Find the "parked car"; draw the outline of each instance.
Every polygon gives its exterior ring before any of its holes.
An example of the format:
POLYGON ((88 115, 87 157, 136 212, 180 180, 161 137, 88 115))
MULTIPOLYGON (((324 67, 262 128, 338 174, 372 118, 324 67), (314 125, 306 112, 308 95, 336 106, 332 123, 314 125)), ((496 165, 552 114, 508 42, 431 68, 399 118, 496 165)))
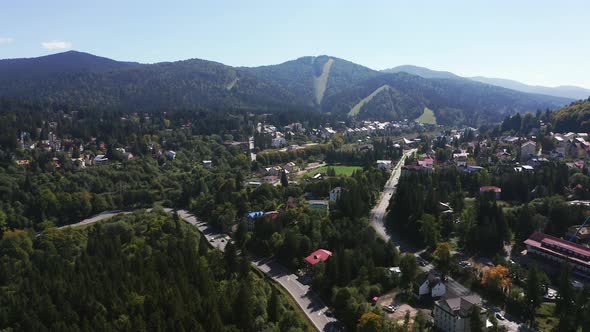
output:
POLYGON ((460 267, 463 268, 470 267, 471 265, 471 263, 467 261, 460 261, 459 264, 460 267))
POLYGON ((497 319, 501 320, 505 320, 504 316, 500 313, 498 313, 500 312, 496 313, 496 315, 495 315, 497 319))
POLYGON ((397 307, 393 305, 385 305, 381 307, 384 308, 382 309, 390 313, 394 313, 397 309, 397 307))

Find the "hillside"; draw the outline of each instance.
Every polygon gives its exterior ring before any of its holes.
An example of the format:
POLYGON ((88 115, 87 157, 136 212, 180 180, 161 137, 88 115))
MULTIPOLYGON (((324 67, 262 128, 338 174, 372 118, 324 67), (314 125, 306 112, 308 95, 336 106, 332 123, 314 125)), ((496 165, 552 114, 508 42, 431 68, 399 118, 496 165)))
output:
POLYGON ((396 73, 403 72, 425 78, 454 79, 467 79, 478 82, 497 86, 521 92, 568 98, 571 99, 587 99, 590 95, 590 89, 573 86, 565 86, 549 87, 528 85, 514 80, 498 78, 490 78, 481 76, 469 77, 463 77, 447 71, 441 71, 433 70, 428 68, 411 65, 403 65, 381 71, 384 73, 396 73))
POLYGON ((23 231, 10 232, 0 240, 0 257, 2 276, 0 280, 0 329, 14 331, 222 331, 251 331, 274 330, 288 326, 299 331, 307 330, 306 324, 293 313, 295 309, 280 294, 248 269, 249 263, 238 256, 229 256, 210 251, 206 240, 179 220, 163 212, 145 213, 136 212, 81 229, 51 230, 36 238, 23 231), (271 302, 268 306, 259 304, 271 302))
POLYGON ((554 127, 557 132, 590 132, 590 97, 586 100, 582 100, 573 103, 560 109, 553 114, 554 127))
POLYGON ((529 93, 543 94, 553 96, 559 96, 574 99, 585 99, 590 97, 590 89, 573 86, 561 86, 555 87, 535 86, 529 85, 513 80, 496 78, 491 78, 478 76, 469 78, 479 82, 500 86, 506 88, 529 93))
POLYGON ((517 112, 532 112, 538 109, 555 108, 568 102, 568 99, 541 95, 527 94, 503 88, 466 80, 436 79, 428 79, 404 73, 382 75, 366 81, 350 89, 327 99, 324 106, 337 113, 349 113, 353 107, 380 87, 388 84, 389 88, 376 95, 361 107, 358 117, 365 118, 371 118, 379 115, 389 119, 416 119, 422 114, 425 106, 433 111, 439 124, 465 123, 473 125, 489 121, 500 121, 505 114, 517 112))

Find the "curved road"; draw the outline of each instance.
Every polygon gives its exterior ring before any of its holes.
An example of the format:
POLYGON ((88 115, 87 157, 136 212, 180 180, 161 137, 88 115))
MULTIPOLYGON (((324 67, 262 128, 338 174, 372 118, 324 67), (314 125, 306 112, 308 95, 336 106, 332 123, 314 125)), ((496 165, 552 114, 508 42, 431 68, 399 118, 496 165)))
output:
MULTIPOLYGON (((326 315, 328 309, 319 296, 312 291, 309 286, 301 283, 298 277, 280 264, 274 260, 270 260, 266 258, 253 258, 252 265, 279 284, 290 294, 318 331, 331 332, 340 331, 340 325, 336 319, 326 315)), ((176 210, 177 213, 182 220, 197 228, 214 248, 224 251, 227 242, 231 240, 228 235, 219 232, 205 222, 201 221, 187 210, 176 210)), ((121 214, 131 213, 130 211, 115 210, 104 212, 86 219, 74 224, 59 227, 59 229, 89 225, 115 216, 121 214)), ((164 210, 169 213, 175 210, 166 207, 164 210)))

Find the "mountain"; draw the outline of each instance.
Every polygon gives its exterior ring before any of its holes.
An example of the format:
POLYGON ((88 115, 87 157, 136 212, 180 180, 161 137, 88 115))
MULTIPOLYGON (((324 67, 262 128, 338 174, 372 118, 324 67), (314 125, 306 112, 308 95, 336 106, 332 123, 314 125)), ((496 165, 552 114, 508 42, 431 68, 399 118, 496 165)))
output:
POLYGON ((466 79, 427 79, 422 77, 401 72, 392 74, 384 74, 360 83, 327 99, 324 106, 336 113, 349 113, 363 101, 357 115, 362 118, 370 118, 377 117, 389 119, 416 119, 422 114, 425 108, 433 110, 439 124, 454 124, 461 123, 473 125, 489 122, 499 121, 507 114, 518 112, 530 112, 542 109, 553 109, 568 103, 570 99, 542 95, 528 94, 491 85, 476 82, 466 79))
POLYGON ((382 70, 382 72, 387 73, 397 73, 404 72, 413 75, 419 76, 425 78, 450 79, 458 79, 463 78, 450 72, 444 71, 440 71, 432 70, 428 68, 411 65, 404 65, 398 66, 393 68, 382 70))
POLYGON ((69 51, 35 58, 30 58, 10 59, 0 60, 0 80, 7 79, 36 78, 52 74, 69 72, 92 71, 97 71, 117 69, 139 66, 141 64, 134 62, 123 62, 101 57, 86 53, 74 51, 69 51))
POLYGON ((590 89, 573 86, 559 86, 555 87, 535 86, 525 84, 514 80, 498 78, 490 78, 481 76, 469 77, 463 77, 447 71, 440 71, 432 70, 428 68, 410 65, 403 65, 381 71, 385 73, 396 73, 403 72, 425 78, 450 79, 468 79, 479 82, 518 91, 529 93, 568 98, 576 100, 579 99, 587 99, 590 95, 590 89))
POLYGON ((480 82, 499 86, 510 89, 529 93, 544 94, 546 95, 564 97, 574 99, 587 99, 590 95, 590 89, 573 86, 559 86, 555 87, 535 86, 525 84, 517 81, 506 79, 477 76, 478 77, 471 77, 470 79, 480 82))
POLYGON ((571 99, 518 92, 458 77, 450 79, 448 74, 435 73, 446 78, 426 78, 402 72, 392 74, 377 71, 336 57, 326 56, 305 57, 275 65, 249 68, 228 66, 217 62, 198 59, 150 64, 120 62, 79 52, 67 52, 50 56, 30 59, 0 60, 0 97, 8 97, 63 106, 83 108, 138 110, 177 109, 235 109, 268 111, 313 110, 330 113, 343 118, 354 116, 361 118, 417 119, 426 107, 432 110, 442 124, 466 123, 476 125, 484 121, 499 121, 506 113, 535 111, 539 109, 558 108, 572 101, 571 99))
POLYGON ((559 132, 590 132, 590 97, 586 100, 581 100, 570 104, 560 109, 553 113, 554 129, 559 132))

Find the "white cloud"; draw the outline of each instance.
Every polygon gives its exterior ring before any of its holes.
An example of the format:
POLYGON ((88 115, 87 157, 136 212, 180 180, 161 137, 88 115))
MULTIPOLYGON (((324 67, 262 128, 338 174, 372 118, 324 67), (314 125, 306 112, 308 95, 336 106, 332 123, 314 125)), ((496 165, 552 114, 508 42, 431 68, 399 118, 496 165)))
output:
POLYGON ((41 43, 44 48, 47 49, 53 50, 54 49, 68 49, 72 47, 72 43, 71 42, 61 41, 47 41, 41 43))
POLYGON ((0 44, 9 43, 13 42, 15 40, 12 38, 4 37, 0 37, 0 44))

